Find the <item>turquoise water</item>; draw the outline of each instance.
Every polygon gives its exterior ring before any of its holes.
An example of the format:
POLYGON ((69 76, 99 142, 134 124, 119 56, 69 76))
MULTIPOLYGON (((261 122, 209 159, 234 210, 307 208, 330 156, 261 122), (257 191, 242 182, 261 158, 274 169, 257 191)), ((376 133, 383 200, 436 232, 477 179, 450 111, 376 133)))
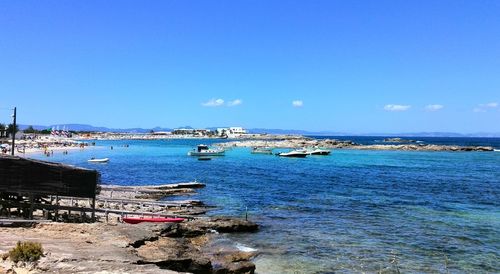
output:
POLYGON ((247 207, 250 219, 262 225, 259 233, 224 236, 241 245, 257 249, 262 253, 255 259, 258 273, 336 273, 392 271, 410 272, 499 273, 500 267, 500 152, 422 152, 335 150, 331 156, 315 156, 302 159, 290 159, 267 155, 252 155, 247 148, 236 148, 227 152, 226 156, 207 161, 199 161, 185 154, 202 140, 170 140, 166 141, 97 141, 99 147, 78 151, 70 151, 68 156, 56 151, 53 157, 38 155, 33 157, 72 164, 101 171, 102 183, 130 185, 169 183, 196 179, 208 185, 193 197, 219 207, 211 213, 243 217, 247 207), (112 160, 107 164, 90 164, 85 161, 91 157, 108 157, 112 160), (128 148, 123 147, 124 143, 131 144, 128 148))

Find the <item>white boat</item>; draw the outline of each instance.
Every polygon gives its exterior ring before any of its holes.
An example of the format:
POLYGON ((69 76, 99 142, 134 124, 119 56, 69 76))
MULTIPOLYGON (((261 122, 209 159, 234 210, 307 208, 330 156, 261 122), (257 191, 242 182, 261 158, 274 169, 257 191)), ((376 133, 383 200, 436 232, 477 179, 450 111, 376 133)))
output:
POLYGON ((330 150, 317 148, 313 150, 309 150, 306 152, 310 155, 328 155, 332 152, 330 150))
POLYGON ((267 147, 253 147, 251 151, 252 154, 272 154, 272 150, 274 149, 267 147))
POLYGON ((221 148, 212 149, 207 146, 207 145, 199 144, 196 149, 194 149, 187 154, 190 156, 224 156, 225 152, 225 150, 221 148))
POLYGON ((100 159, 92 158, 88 160, 88 162, 99 163, 105 163, 109 161, 109 158, 102 158, 100 159))
POLYGON ((278 153, 277 155, 281 157, 292 157, 301 158, 305 158, 308 154, 306 150, 301 149, 299 150, 294 150, 287 152, 278 153))

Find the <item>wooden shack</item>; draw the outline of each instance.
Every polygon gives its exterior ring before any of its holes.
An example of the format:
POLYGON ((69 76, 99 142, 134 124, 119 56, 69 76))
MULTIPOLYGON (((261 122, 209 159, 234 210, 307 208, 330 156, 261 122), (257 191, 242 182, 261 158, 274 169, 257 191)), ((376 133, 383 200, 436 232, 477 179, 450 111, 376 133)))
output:
POLYGON ((92 199, 91 207, 92 217, 94 215, 96 191, 100 176, 98 172, 94 170, 85 169, 58 163, 29 159, 13 156, 0 156, 0 205, 4 208, 10 208, 15 207, 24 208, 29 207, 31 212, 28 216, 33 217, 33 210, 39 209, 46 210, 58 210, 58 203, 52 205, 52 197, 56 197, 63 196, 68 197, 87 198, 92 199), (46 201, 50 198, 51 203, 46 201))

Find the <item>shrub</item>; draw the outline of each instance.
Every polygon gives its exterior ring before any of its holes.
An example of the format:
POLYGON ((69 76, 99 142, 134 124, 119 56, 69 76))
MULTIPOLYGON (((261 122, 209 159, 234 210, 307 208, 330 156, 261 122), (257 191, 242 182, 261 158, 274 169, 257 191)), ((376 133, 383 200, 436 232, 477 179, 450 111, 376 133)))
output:
POLYGON ((41 244, 40 243, 32 242, 18 242, 15 248, 11 249, 8 254, 9 254, 9 256, 12 261, 17 263, 19 261, 27 262, 31 262, 39 260, 42 255, 43 257, 43 249, 41 244))

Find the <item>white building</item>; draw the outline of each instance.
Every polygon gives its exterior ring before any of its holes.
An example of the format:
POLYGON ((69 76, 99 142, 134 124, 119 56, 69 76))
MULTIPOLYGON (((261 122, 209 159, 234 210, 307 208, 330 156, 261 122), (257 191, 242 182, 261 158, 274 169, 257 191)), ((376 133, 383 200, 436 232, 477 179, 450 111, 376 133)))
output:
POLYGON ((218 136, 226 136, 230 138, 236 138, 247 133, 247 132, 244 128, 240 127, 231 127, 227 128, 217 128, 217 130, 216 131, 218 136))
POLYGON ((229 130, 230 133, 233 134, 239 135, 248 133, 246 131, 246 130, 241 127, 230 127, 229 130))

